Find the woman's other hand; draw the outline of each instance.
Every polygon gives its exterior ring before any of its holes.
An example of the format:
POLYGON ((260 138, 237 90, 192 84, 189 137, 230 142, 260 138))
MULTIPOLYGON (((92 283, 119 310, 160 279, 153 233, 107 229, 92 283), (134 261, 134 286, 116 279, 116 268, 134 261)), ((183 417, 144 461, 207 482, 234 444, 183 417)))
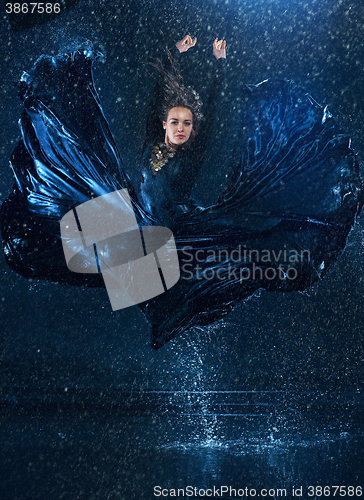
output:
POLYGON ((182 40, 176 43, 176 46, 180 53, 185 52, 191 48, 192 47, 196 45, 197 39, 196 37, 193 41, 192 38, 188 35, 186 35, 182 40))
POLYGON ((226 58, 226 41, 224 40, 218 40, 218 38, 216 38, 213 43, 213 53, 216 58, 217 59, 222 58, 226 58))

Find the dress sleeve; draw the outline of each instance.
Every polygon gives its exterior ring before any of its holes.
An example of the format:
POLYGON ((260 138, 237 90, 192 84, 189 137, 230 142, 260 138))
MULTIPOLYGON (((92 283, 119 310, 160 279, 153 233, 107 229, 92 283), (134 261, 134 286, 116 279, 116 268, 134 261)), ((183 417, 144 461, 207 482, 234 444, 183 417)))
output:
POLYGON ((221 101, 221 97, 225 83, 226 75, 226 58, 220 58, 214 61, 215 74, 209 96, 205 107, 203 110, 204 115, 200 130, 194 142, 196 143, 197 149, 204 153, 206 152, 214 123, 218 114, 219 105, 221 101))
POLYGON ((199 171, 201 168, 205 160, 206 154, 210 144, 212 134, 213 126, 219 114, 219 108, 222 100, 221 98, 225 83, 226 67, 226 58, 221 58, 214 61, 215 73, 207 102, 203 109, 203 117, 199 131, 190 148, 186 153, 189 160, 187 163, 188 167, 189 175, 192 179, 196 179, 199 171))

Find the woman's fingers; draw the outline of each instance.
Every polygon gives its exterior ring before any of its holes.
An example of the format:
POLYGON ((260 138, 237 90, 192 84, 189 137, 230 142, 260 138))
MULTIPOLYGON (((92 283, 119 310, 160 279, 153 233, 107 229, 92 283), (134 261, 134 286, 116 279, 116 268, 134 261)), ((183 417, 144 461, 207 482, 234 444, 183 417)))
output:
POLYGON ((176 43, 176 47, 178 48, 179 52, 185 52, 190 48, 196 45, 197 40, 196 36, 194 40, 193 41, 190 35, 186 35, 183 39, 176 43))
POLYGON ((194 40, 192 40, 191 36, 187 35, 184 40, 187 45, 193 46, 195 45, 197 41, 197 37, 196 36, 194 40))
POLYGON ((214 46, 219 50, 224 46, 225 47, 226 45, 226 41, 223 40, 219 40, 217 37, 214 42, 214 46))
POLYGON ((220 40, 217 38, 216 38, 213 43, 213 53, 217 59, 222 58, 220 57, 226 58, 226 41, 224 40, 220 40))

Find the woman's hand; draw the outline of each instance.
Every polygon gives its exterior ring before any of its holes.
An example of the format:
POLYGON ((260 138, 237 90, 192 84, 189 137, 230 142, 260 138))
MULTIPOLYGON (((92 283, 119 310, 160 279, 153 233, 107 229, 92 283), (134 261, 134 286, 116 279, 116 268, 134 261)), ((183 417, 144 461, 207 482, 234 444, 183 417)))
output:
POLYGON ((216 38, 213 43, 213 53, 217 60, 218 59, 222 57, 222 58, 226 58, 226 41, 224 40, 218 40, 218 38, 216 38))
POLYGON ((191 48, 192 47, 196 45, 197 39, 196 37, 193 41, 192 38, 188 35, 186 35, 182 40, 176 43, 176 46, 180 53, 185 52, 191 48))

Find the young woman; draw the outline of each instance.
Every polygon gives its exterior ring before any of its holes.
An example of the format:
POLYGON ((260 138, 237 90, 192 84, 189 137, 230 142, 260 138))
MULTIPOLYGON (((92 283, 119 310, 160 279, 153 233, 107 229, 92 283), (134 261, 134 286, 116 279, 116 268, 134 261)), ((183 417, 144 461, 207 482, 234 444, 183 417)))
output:
MULTIPOLYGON (((212 90, 204 109, 205 119, 201 120, 202 105, 196 92, 184 86, 172 63, 161 71, 149 111, 146 136, 141 162, 141 182, 135 189, 125 172, 114 140, 105 118, 93 82, 92 65, 102 55, 89 49, 54 58, 42 56, 31 72, 23 74, 18 87, 25 107, 20 122, 23 138, 14 151, 10 162, 17 180, 13 191, 1 207, 1 224, 4 252, 8 265, 23 276, 79 285, 104 286, 99 276, 73 273, 66 268, 60 234, 60 220, 67 212, 91 199, 124 188, 128 189, 138 225, 164 225, 172 228, 180 258, 181 279, 171 289, 140 306, 151 326, 153 347, 157 348, 195 324, 207 324, 227 314, 238 301, 248 297, 260 288, 272 291, 304 290, 323 276, 345 247, 347 236, 362 205, 363 194, 357 159, 350 147, 350 143, 326 109, 317 104, 304 90, 289 81, 269 81, 246 87, 241 100, 240 119, 232 150, 226 152, 233 167, 231 179, 215 204, 202 209, 189 197, 199 170, 204 162, 211 137, 212 123, 217 116, 226 55, 226 42, 216 39, 213 44, 216 67, 212 90)), ((194 47, 197 41, 187 36, 176 44, 179 55, 194 47)))

